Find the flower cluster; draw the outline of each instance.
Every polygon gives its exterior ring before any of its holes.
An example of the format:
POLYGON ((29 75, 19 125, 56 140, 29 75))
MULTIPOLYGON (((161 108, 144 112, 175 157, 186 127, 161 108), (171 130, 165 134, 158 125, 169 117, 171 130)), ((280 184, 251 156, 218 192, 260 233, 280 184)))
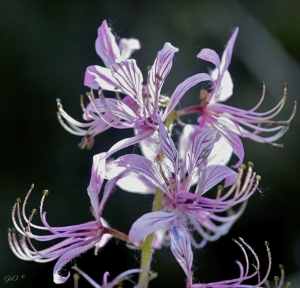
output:
MULTIPOLYGON (((48 191, 44 190, 40 205, 40 216, 43 226, 33 224, 35 208, 29 217, 26 217, 25 208, 34 185, 32 185, 21 207, 21 201, 18 197, 12 211, 12 218, 15 228, 22 236, 18 241, 14 231, 9 230, 9 244, 14 254, 22 260, 46 262, 58 259, 53 272, 54 282, 58 284, 66 282, 70 275, 62 276, 60 272, 65 264, 80 254, 94 247, 95 253, 113 237, 117 238, 135 245, 142 253, 140 268, 132 269, 122 273, 111 282, 107 282, 108 272, 103 276, 102 286, 98 284, 76 266, 72 267, 94 287, 113 287, 127 279, 130 274, 139 273, 139 280, 135 287, 146 287, 151 279, 151 257, 155 250, 165 245, 169 245, 174 256, 186 274, 186 288, 223 287, 250 287, 242 282, 257 275, 258 281, 256 287, 262 287, 270 272, 271 258, 270 251, 266 243, 270 265, 265 277, 261 280, 259 260, 252 248, 243 240, 233 240, 240 246, 245 256, 246 268, 239 262, 240 278, 207 284, 193 284, 193 249, 203 248, 208 241, 214 241, 226 234, 245 209, 249 198, 257 191, 261 177, 254 172, 252 163, 244 164, 244 150, 241 138, 247 138, 276 147, 281 147, 276 141, 287 131, 296 111, 296 105, 289 120, 283 121, 272 120, 283 107, 287 94, 287 84, 284 85, 283 97, 275 107, 266 112, 256 112, 265 97, 265 85, 260 102, 253 108, 247 111, 221 104, 232 95, 233 85, 228 69, 239 28, 236 28, 228 42, 221 60, 215 51, 205 48, 198 53, 198 58, 212 63, 216 68, 210 73, 199 73, 188 78, 178 85, 170 97, 162 95, 162 87, 171 69, 174 55, 179 49, 168 43, 159 51, 145 81, 135 60, 131 58, 132 53, 141 48, 138 39, 120 39, 119 44, 104 20, 98 31, 98 36, 96 40, 96 51, 106 67, 96 65, 87 67, 84 80, 84 84, 91 89, 87 94, 90 102, 86 107, 81 99, 84 122, 80 122, 69 116, 57 98, 58 119, 65 129, 75 135, 83 136, 79 147, 91 149, 97 135, 112 127, 118 129, 133 129, 135 136, 118 141, 107 151, 94 155, 90 183, 87 189, 91 204, 93 220, 86 223, 62 227, 52 227, 47 221, 43 207, 48 191), (153 193, 154 197, 152 209, 136 220, 127 234, 110 227, 102 217, 105 205, 116 184, 125 191, 136 193, 153 193), (190 88, 204 82, 208 88, 200 90, 199 104, 177 110, 176 106, 190 88), (175 122, 182 123, 180 117, 191 113, 199 113, 198 124, 184 125, 176 146, 172 138, 172 130, 175 122), (140 144, 141 155, 127 154, 115 159, 111 158, 113 154, 126 147, 140 144), (41 250, 36 249, 33 240, 51 242, 49 248, 41 250), (252 254, 256 262, 253 273, 249 273, 249 261, 246 249, 252 254), (227 166, 233 152, 239 160, 231 168, 227 166), (105 91, 115 92, 115 98, 110 98, 105 96, 105 91), (49 234, 40 236, 33 230, 43 230, 49 234), (52 246, 52 240, 59 241, 52 246), (93 90, 98 90, 96 98, 93 90), (267 137, 263 133, 272 133, 267 137), (99 196, 102 189, 101 202, 99 196)), ((283 278, 276 287, 282 287, 283 278)))

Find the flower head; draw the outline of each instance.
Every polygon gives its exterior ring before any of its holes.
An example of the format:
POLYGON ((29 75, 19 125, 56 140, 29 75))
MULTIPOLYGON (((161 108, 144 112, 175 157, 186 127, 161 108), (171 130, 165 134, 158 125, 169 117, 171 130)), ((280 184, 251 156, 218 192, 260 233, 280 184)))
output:
POLYGON ((46 218, 46 212, 43 211, 44 201, 49 192, 44 190, 40 205, 40 216, 43 226, 32 224, 34 214, 36 214, 36 208, 28 218, 25 213, 26 204, 34 186, 32 185, 23 202, 22 212, 20 206, 21 200, 18 198, 12 210, 12 218, 15 228, 23 237, 18 241, 14 232, 9 231, 8 237, 10 246, 14 254, 19 258, 23 260, 39 262, 48 262, 53 260, 59 258, 54 268, 53 274, 54 282, 58 284, 63 283, 69 278, 70 273, 65 277, 61 276, 59 272, 65 264, 77 256, 94 247, 96 254, 99 248, 103 247, 112 236, 108 225, 102 217, 102 213, 106 202, 118 178, 110 181, 105 186, 101 202, 99 204, 99 193, 103 183, 105 170, 105 162, 98 154, 93 160, 92 174, 90 183, 87 189, 90 198, 94 220, 83 224, 60 227, 51 227, 46 218), (37 250, 33 245, 32 240, 44 242, 50 241, 52 245, 48 248, 41 250, 37 250), (33 229, 50 232, 46 235, 38 235, 33 232, 33 229), (59 240, 58 244, 52 244, 53 240, 59 240), (22 224, 25 220, 25 226, 22 224))
POLYGON ((228 69, 231 59, 233 47, 238 33, 237 27, 228 42, 221 60, 215 51, 207 48, 201 50, 197 56, 200 59, 210 62, 216 66, 211 75, 213 79, 210 89, 206 90, 204 89, 200 91, 200 95, 201 105, 190 107, 176 112, 178 116, 188 113, 195 112, 200 112, 201 116, 198 119, 199 124, 202 129, 208 129, 218 130, 224 138, 229 142, 233 149, 233 151, 240 159, 235 168, 242 164, 244 155, 243 146, 239 137, 252 139, 257 142, 266 143, 275 147, 282 147, 282 145, 274 143, 289 129, 290 123, 294 116, 296 111, 296 103, 290 119, 283 121, 276 121, 272 120, 281 110, 284 106, 287 94, 287 85, 284 83, 284 88, 283 97, 274 108, 266 112, 256 112, 265 97, 265 85, 263 85, 263 91, 262 96, 258 104, 253 108, 248 111, 223 104, 232 94, 233 88, 233 84, 228 69), (273 133, 273 135, 268 137, 262 136, 263 133, 273 133))
POLYGON ((147 213, 134 222, 129 233, 129 240, 136 245, 140 244, 146 236, 166 227, 171 237, 171 248, 174 255, 184 270, 189 280, 191 275, 190 270, 191 253, 190 244, 198 248, 203 247, 207 241, 213 241, 226 234, 232 225, 239 217, 245 209, 248 199, 256 190, 260 179, 252 170, 252 164, 250 164, 242 185, 243 171, 243 166, 236 172, 225 166, 217 165, 207 166, 207 160, 213 148, 214 144, 218 139, 218 132, 207 131, 199 134, 192 142, 183 161, 179 163, 178 153, 173 142, 161 121, 159 127, 159 135, 162 151, 171 164, 168 175, 149 160, 139 155, 125 155, 114 161, 117 165, 127 169, 122 173, 130 172, 143 176, 164 192, 163 204, 160 211, 147 213), (208 198, 203 195, 220 182, 225 179, 225 186, 231 186, 227 192, 223 193, 223 187, 218 186, 217 195, 215 199, 208 198), (195 230, 202 238, 199 244, 193 234, 195 230), (197 182, 195 192, 191 192, 191 186, 197 182), (233 212, 232 207, 240 205, 237 211, 233 212), (183 255, 184 260, 177 255, 183 255))

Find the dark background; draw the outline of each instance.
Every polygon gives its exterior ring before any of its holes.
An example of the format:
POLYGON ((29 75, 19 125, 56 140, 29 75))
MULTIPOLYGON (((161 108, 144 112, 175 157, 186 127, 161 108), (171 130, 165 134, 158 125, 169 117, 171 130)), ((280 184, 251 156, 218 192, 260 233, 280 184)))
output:
MULTIPOLYGON (((28 212, 38 207, 43 188, 50 191, 45 206, 50 224, 56 226, 76 224, 91 220, 90 205, 86 190, 89 180, 93 154, 108 150, 117 139, 132 135, 132 131, 117 131, 112 129, 98 136, 92 151, 80 150, 77 146, 81 139, 70 134, 61 127, 56 118, 56 98, 60 98, 67 112, 80 121, 79 95, 89 90, 82 85, 86 66, 102 63, 95 52, 94 45, 98 28, 104 19, 108 20, 118 35, 126 38, 135 37, 141 41, 142 49, 133 55, 145 76, 147 66, 152 64, 156 55, 166 41, 181 49, 175 56, 173 68, 162 90, 165 95, 171 95, 177 85, 189 76, 201 72, 206 72, 211 66, 195 57, 202 48, 209 47, 221 54, 234 28, 239 25, 240 29, 229 70, 234 82, 234 94, 227 104, 246 109, 252 108, 261 96, 261 81, 265 81, 267 88, 267 97, 259 111, 270 110, 282 98, 284 81, 289 84, 287 104, 276 119, 283 120, 288 118, 292 110, 294 100, 299 100, 300 90, 300 34, 299 1, 85 1, 0 1, 0 79, 1 151, 0 156, 1 230, 0 287, 54 287, 52 280, 52 270, 56 261, 46 264, 21 261, 13 255, 7 243, 7 228, 13 225, 10 217, 12 205, 17 197, 24 198, 31 183, 35 183, 35 188, 28 204, 28 212), (17 281, 5 284, 3 278, 8 275, 19 277, 17 281)), ((265 240, 269 241, 274 265, 269 278, 279 274, 278 264, 283 264, 286 269, 287 279, 296 287, 300 287, 300 239, 299 126, 300 118, 298 113, 289 132, 278 142, 284 144, 284 149, 274 149, 266 145, 244 140, 245 160, 254 162, 256 171, 262 176, 261 188, 266 190, 262 194, 256 193, 250 200, 246 211, 226 236, 194 253, 194 266, 195 276, 201 283, 233 278, 239 274, 235 260, 243 260, 242 254, 230 238, 243 237, 258 253, 265 271, 267 258, 264 245, 265 240)), ((113 240, 95 257, 92 250, 76 259, 77 265, 101 284, 103 272, 110 271, 112 278, 126 269, 138 267, 139 254, 133 250, 128 251, 124 244, 113 240)), ((106 207, 104 216, 112 226, 127 233, 133 221, 151 208, 151 197, 131 194, 117 190, 112 196, 106 207)), ((184 287, 184 273, 167 247, 155 253, 153 267, 160 275, 148 287, 184 287)), ((197 102, 199 91, 197 87, 188 92, 181 102, 183 107, 197 102)), ((63 287, 74 287, 71 277, 63 287)), ((79 287, 89 287, 86 281, 82 279, 79 287)), ((132 153, 132 147, 125 152, 132 153)))

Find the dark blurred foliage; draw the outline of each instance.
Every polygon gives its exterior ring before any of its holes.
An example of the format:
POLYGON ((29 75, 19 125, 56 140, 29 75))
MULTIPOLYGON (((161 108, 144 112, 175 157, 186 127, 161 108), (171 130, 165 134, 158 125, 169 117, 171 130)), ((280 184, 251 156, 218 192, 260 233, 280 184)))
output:
MULTIPOLYGON (((28 213, 33 208, 38 208, 42 190, 46 188, 50 191, 45 204, 49 223, 54 226, 77 224, 92 219, 86 188, 89 182, 92 156, 97 153, 108 150, 116 140, 133 135, 132 131, 117 131, 112 129, 97 137, 94 149, 81 151, 77 146, 81 138, 69 134, 59 124, 56 117, 56 98, 60 98, 66 111, 80 121, 82 112, 79 103, 79 95, 89 91, 82 83, 86 66, 102 63, 94 50, 97 29, 106 18, 118 36, 127 38, 134 37, 141 41, 142 49, 133 55, 146 77, 146 67, 152 64, 157 53, 166 41, 181 49, 176 55, 172 70, 162 90, 165 95, 171 95, 176 86, 187 77, 213 67, 195 57, 201 48, 208 47, 221 53, 234 27, 239 26, 240 30, 234 50, 230 71, 235 85, 233 97, 227 102, 232 105, 250 110, 257 102, 261 94, 261 81, 265 80, 267 87, 267 98, 260 111, 268 110, 278 102, 283 92, 282 84, 286 81, 289 85, 287 104, 277 119, 283 120, 288 118, 292 110, 294 100, 300 99, 300 34, 300 1, 82 1, 0 1, 0 41, 1 141, 1 234, 0 287, 54 287, 52 280, 52 271, 55 262, 44 264, 21 261, 13 255, 7 243, 7 228, 12 227, 11 208, 17 196, 23 199, 33 181, 36 187, 28 203, 28 213), (19 280, 5 284, 5 275, 18 275, 19 280)), ((246 211, 227 235, 194 253, 195 278, 203 282, 215 281, 235 277, 239 273, 235 260, 243 260, 243 255, 231 238, 243 237, 257 252, 262 260, 262 267, 266 270, 266 255, 264 241, 269 241, 273 257, 272 277, 279 274, 278 264, 285 264, 287 277, 296 288, 300 286, 295 277, 300 269, 300 208, 299 173, 300 169, 299 138, 299 112, 289 132, 279 142, 284 144, 284 149, 274 149, 266 145, 245 140, 245 160, 254 162, 256 171, 262 176, 261 189, 249 202, 246 211)), ((134 250, 128 250, 123 243, 113 240, 95 257, 92 250, 75 259, 76 264, 100 283, 104 272, 109 271, 112 278, 126 269, 138 267, 139 253, 134 250)), ((135 219, 151 209, 151 196, 136 195, 116 190, 105 208, 105 217, 112 226, 127 232, 135 219)), ((151 283, 149 287, 184 287, 184 274, 168 247, 154 254, 153 270, 159 272, 159 277, 151 283)), ((187 93, 179 105, 183 107, 198 102, 199 86, 187 93)), ((86 281, 81 278, 79 287, 89 287, 86 281)), ((63 287, 73 287, 72 276, 63 287)), ((130 153, 136 148, 129 147, 125 152, 130 153)))

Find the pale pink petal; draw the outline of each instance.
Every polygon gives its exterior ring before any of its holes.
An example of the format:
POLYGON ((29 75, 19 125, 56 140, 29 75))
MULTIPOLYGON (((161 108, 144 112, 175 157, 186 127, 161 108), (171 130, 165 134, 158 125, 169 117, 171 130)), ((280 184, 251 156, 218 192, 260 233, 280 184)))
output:
MULTIPOLYGON (((222 76, 220 84, 218 88, 219 89, 216 89, 209 101, 209 103, 210 105, 216 102, 223 102, 227 100, 232 95, 233 91, 233 83, 229 72, 226 70, 224 73, 223 78, 222 76)), ((213 79, 214 77, 217 72, 216 68, 211 75, 213 79)))
POLYGON ((119 88, 118 82, 116 80, 113 76, 111 70, 100 66, 94 65, 95 66, 90 66, 86 69, 84 81, 84 85, 91 88, 96 90, 100 89, 110 91, 117 91, 122 92, 119 88))
POLYGON ((116 40, 114 36, 111 32, 110 29, 107 24, 106 20, 104 20, 101 25, 98 29, 98 36, 96 40, 95 46, 97 54, 100 56, 104 63, 106 67, 108 67, 112 64, 119 60, 120 61, 121 60, 119 47, 117 45, 116 40))
POLYGON ((204 73, 200 73, 195 75, 188 78, 180 84, 177 87, 173 93, 170 99, 170 101, 163 115, 162 119, 165 120, 170 112, 175 108, 178 103, 185 93, 192 87, 201 82, 206 81, 213 81, 212 77, 208 74, 204 73))
POLYGON ((191 274, 191 270, 193 259, 193 253, 191 247, 190 239, 189 236, 184 227, 180 226, 171 226, 170 228, 171 250, 176 259, 181 266, 185 273, 188 279, 188 283, 190 280, 191 274))
MULTIPOLYGON (((132 172, 128 172, 125 176, 117 181, 116 185, 122 189, 122 190, 133 193, 147 194, 151 194, 155 193, 156 189, 156 186, 150 181, 145 177, 132 172)), ((127 168, 123 167, 118 167, 116 162, 112 161, 106 165, 106 177, 107 179, 111 179, 115 177, 121 173, 127 168)))
POLYGON ((231 37, 228 42, 226 47, 224 51, 221 60, 220 69, 222 76, 226 70, 227 70, 231 60, 232 54, 233 49, 237 35, 239 31, 239 29, 240 28, 236 27, 231 37))
POLYGON ((59 273, 62 267, 74 258, 87 251, 95 246, 95 241, 94 241, 85 245, 74 248, 73 248, 61 256, 56 263, 53 272, 53 279, 54 283, 59 284, 65 283, 69 277, 70 276, 70 272, 69 271, 67 276, 61 276, 59 273))
POLYGON ((143 107, 142 90, 142 86, 143 78, 142 74, 140 70, 137 66, 135 60, 128 60, 118 63, 114 64, 110 66, 112 73, 119 85, 121 90, 126 94, 134 99, 138 102, 140 107, 143 107))
POLYGON ((162 228, 166 227, 166 228, 172 224, 172 222, 176 217, 176 215, 172 213, 169 213, 161 211, 156 211, 158 212, 153 212, 147 213, 145 214, 134 222, 130 230, 129 235, 129 239, 133 244, 137 246, 145 239, 147 235, 151 234, 162 228))
POLYGON ((95 215, 99 215, 99 193, 101 189, 105 175, 105 167, 106 161, 102 153, 98 154, 93 157, 93 163, 90 182, 89 185, 87 189, 91 204, 93 209, 95 213, 95 215))
POLYGON ((138 50, 141 48, 139 40, 132 38, 127 39, 125 38, 121 38, 119 42, 119 47, 121 55, 122 60, 126 60, 129 59, 134 50, 138 50))
POLYGON ((162 50, 158 52, 157 56, 153 65, 149 72, 149 84, 148 86, 151 97, 157 101, 160 94, 160 91, 163 84, 172 67, 172 63, 174 55, 174 53, 178 51, 179 49, 173 46, 170 43, 166 42, 162 50))

